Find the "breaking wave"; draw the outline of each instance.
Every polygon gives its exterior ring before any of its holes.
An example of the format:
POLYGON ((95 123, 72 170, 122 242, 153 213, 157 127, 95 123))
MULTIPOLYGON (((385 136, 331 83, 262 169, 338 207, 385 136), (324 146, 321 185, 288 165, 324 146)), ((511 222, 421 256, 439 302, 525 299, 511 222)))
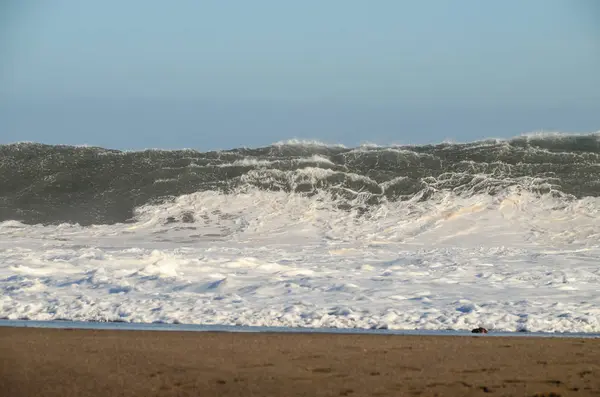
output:
POLYGON ((304 196, 326 195, 338 208, 369 211, 384 203, 400 201, 426 201, 447 193, 462 197, 484 194, 498 195, 510 188, 541 195, 547 194, 567 200, 600 196, 600 134, 580 135, 548 134, 523 136, 507 140, 488 140, 461 144, 445 143, 434 145, 381 147, 370 145, 353 148, 310 141, 287 141, 256 149, 241 148, 223 151, 202 152, 191 150, 150 150, 129 152, 92 147, 54 146, 35 143, 19 143, 0 146, 0 221, 15 220, 30 224, 78 223, 82 225, 130 222, 135 220, 136 209, 149 204, 160 204, 184 195, 209 191, 225 194, 240 194, 252 189, 300 194, 304 196))
POLYGON ((0 319, 112 321, 310 327, 468 330, 481 325, 493 331, 600 332, 600 136, 555 134, 457 144, 381 147, 370 145, 352 148, 315 142, 287 141, 263 148, 205 152, 191 150, 126 152, 92 147, 53 146, 27 143, 0 146, 0 319))

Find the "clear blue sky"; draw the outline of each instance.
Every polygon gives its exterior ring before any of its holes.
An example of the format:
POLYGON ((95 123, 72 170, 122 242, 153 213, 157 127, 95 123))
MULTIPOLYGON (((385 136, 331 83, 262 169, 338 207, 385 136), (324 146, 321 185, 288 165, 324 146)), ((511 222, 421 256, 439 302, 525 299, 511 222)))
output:
POLYGON ((97 145, 116 148, 191 147, 199 150, 264 145, 293 137, 354 145, 364 142, 387 143, 426 143, 449 139, 460 141, 489 137, 509 137, 533 130, 600 131, 600 3, 593 0, 420 0, 236 1, 214 0, 113 0, 93 1, 71 0, 4 0, 0 2, 0 142, 28 141, 97 145))

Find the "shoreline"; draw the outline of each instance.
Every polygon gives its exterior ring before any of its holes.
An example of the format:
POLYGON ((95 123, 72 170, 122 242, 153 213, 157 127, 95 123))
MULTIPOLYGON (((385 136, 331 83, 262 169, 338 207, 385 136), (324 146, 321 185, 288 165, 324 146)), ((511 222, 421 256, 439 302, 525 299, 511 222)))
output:
POLYGON ((387 396, 397 395, 418 396, 597 396, 600 392, 600 339, 572 338, 490 337, 486 335, 459 336, 387 335, 316 333, 222 332, 191 332, 134 330, 130 331, 62 328, 0 327, 0 395, 13 397, 38 396, 58 397, 115 396, 387 396))
POLYGON ((186 332, 222 332, 243 333, 326 334, 343 335, 347 334, 358 335, 392 335, 415 336, 470 336, 503 337, 528 337, 551 338, 582 338, 591 339, 600 338, 600 333, 519 332, 495 331, 490 329, 488 334, 475 334, 468 330, 413 330, 391 329, 343 328, 278 327, 246 326, 203 324, 145 323, 117 322, 113 321, 102 322, 94 321, 52 320, 47 321, 29 320, 14 320, 0 319, 0 328, 5 327, 53 329, 104 330, 153 331, 186 332))

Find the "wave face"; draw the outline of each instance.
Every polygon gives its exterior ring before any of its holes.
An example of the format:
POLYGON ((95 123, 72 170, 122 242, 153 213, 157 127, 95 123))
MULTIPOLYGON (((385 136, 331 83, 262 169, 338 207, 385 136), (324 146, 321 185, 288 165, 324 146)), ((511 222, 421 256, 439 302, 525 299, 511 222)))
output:
POLYGON ((269 326, 462 330, 483 326, 493 331, 600 332, 600 136, 526 136, 510 140, 424 146, 347 148, 308 142, 288 142, 264 148, 201 153, 192 150, 125 152, 96 148, 19 144, 0 146, 0 318, 16 319, 151 322, 269 326))
POLYGON ((539 194, 554 194, 575 198, 600 196, 600 135, 556 135, 522 137, 505 141, 492 140, 463 144, 444 144, 423 146, 342 148, 312 143, 290 142, 257 149, 239 149, 203 153, 191 150, 126 152, 90 147, 53 146, 31 143, 23 143, 0 146, 0 220, 17 220, 27 223, 51 223, 108 224, 133 220, 136 207, 195 192, 210 191, 236 193, 253 187, 270 191, 296 192, 309 196, 326 192, 342 208, 359 208, 366 210, 385 201, 427 200, 439 192, 451 192, 465 197, 482 193, 495 195, 512 186, 539 194))

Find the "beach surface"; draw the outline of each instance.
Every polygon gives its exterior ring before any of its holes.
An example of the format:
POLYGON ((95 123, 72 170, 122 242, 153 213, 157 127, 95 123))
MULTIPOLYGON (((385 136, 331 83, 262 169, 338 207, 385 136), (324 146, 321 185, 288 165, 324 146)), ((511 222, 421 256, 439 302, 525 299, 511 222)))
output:
POLYGON ((13 397, 38 396, 374 396, 600 396, 600 339, 516 337, 495 337, 488 335, 458 336, 413 336, 342 334, 139 331, 51 329, 0 327, 0 395, 13 397))

